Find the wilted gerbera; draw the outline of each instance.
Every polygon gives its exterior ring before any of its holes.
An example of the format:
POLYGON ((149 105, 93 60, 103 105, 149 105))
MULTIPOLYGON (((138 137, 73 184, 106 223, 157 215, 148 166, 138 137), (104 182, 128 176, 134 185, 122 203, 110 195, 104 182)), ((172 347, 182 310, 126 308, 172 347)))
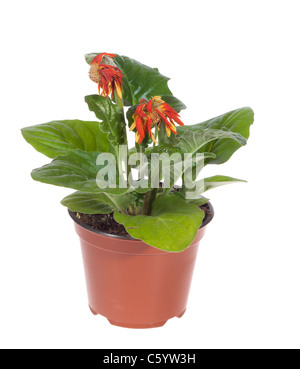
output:
POLYGON ((171 133, 177 134, 175 122, 182 126, 185 124, 180 120, 179 115, 171 106, 162 100, 160 96, 156 96, 147 102, 145 99, 141 100, 134 113, 132 117, 133 118, 133 122, 130 128, 130 131, 136 128, 136 142, 141 143, 145 137, 147 130, 152 141, 157 142, 152 132, 152 127, 156 125, 160 131, 160 123, 163 121, 165 125, 167 136, 170 137, 171 133))
POLYGON ((105 97, 109 96, 113 97, 116 89, 118 95, 121 100, 122 98, 122 78, 123 76, 121 70, 114 65, 112 58, 116 56, 115 54, 101 53, 94 58, 91 63, 91 67, 89 73, 90 79, 98 84, 98 88, 99 94, 105 97))

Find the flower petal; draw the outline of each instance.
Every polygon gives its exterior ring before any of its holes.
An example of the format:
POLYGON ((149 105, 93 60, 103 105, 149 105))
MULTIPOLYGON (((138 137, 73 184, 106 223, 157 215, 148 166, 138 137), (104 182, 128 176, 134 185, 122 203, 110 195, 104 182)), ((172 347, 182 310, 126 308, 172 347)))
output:
POLYGON ((144 127, 143 126, 142 122, 141 117, 137 117, 136 122, 136 128, 142 139, 145 137, 144 127))

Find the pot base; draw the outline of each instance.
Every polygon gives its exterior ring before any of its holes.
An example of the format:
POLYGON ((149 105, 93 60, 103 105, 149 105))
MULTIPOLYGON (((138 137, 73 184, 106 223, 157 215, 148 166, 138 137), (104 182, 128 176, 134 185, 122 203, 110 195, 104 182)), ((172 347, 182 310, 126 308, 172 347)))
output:
MULTIPOLYGON (((118 322, 107 318, 110 324, 117 326, 126 328, 139 329, 144 329, 161 327, 165 325, 165 324, 168 320, 160 322, 150 323, 139 324, 135 323, 128 323, 118 322)), ((90 304, 89 307, 89 308, 93 315, 102 315, 100 314, 99 314, 91 308, 90 304)), ((181 318, 184 314, 186 310, 186 307, 183 312, 178 315, 177 314, 177 318, 181 318)))
POLYGON ((144 329, 161 327, 168 321, 166 321, 154 323, 143 324, 127 323, 118 322, 111 320, 107 318, 110 324, 114 325, 115 326, 126 328, 139 329, 144 329))

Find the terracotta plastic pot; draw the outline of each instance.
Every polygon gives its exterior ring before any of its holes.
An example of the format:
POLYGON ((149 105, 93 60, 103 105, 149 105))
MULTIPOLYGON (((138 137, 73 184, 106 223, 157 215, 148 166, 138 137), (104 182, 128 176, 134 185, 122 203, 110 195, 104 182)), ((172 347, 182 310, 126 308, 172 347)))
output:
POLYGON ((192 244, 185 251, 178 253, 165 252, 150 246, 139 240, 124 238, 89 229, 87 225, 80 222, 72 212, 68 212, 75 223, 75 228, 80 238, 88 293, 89 307, 93 314, 100 314, 108 319, 111 324, 123 327, 134 328, 149 328, 163 326, 170 318, 182 316, 186 309, 193 271, 198 249, 198 245, 204 234, 206 225, 213 218, 213 209, 210 204, 211 216, 203 224, 199 230, 192 244))

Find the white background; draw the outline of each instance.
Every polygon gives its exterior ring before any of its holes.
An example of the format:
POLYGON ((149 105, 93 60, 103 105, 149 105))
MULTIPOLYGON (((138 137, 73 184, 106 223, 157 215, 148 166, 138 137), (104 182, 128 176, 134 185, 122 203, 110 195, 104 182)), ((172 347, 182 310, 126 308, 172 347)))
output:
POLYGON ((0 70, 1 102, 1 151, 0 348, 300 348, 300 321, 299 162, 299 140, 300 132, 299 109, 300 76, 299 37, 299 1, 229 1, 181 1, 173 0, 155 1, 1 1, 0 18, 1 46, 0 70), (132 330, 111 326, 105 318, 92 315, 88 308, 79 242, 65 208, 59 204, 60 199, 72 191, 35 182, 30 177, 30 170, 50 161, 26 143, 21 136, 19 128, 58 119, 95 119, 83 100, 85 95, 97 93, 97 85, 88 79, 88 66, 82 57, 86 52, 112 52, 129 56, 153 67, 159 67, 160 72, 172 78, 169 85, 174 95, 186 103, 188 110, 182 113, 182 120, 187 124, 196 123, 243 106, 251 106, 255 112, 255 120, 248 145, 240 150, 223 167, 213 166, 203 174, 222 174, 247 179, 249 184, 237 184, 216 189, 207 194, 214 206, 216 215, 209 227, 200 248, 187 311, 183 318, 170 320, 164 327, 150 330, 132 330))

